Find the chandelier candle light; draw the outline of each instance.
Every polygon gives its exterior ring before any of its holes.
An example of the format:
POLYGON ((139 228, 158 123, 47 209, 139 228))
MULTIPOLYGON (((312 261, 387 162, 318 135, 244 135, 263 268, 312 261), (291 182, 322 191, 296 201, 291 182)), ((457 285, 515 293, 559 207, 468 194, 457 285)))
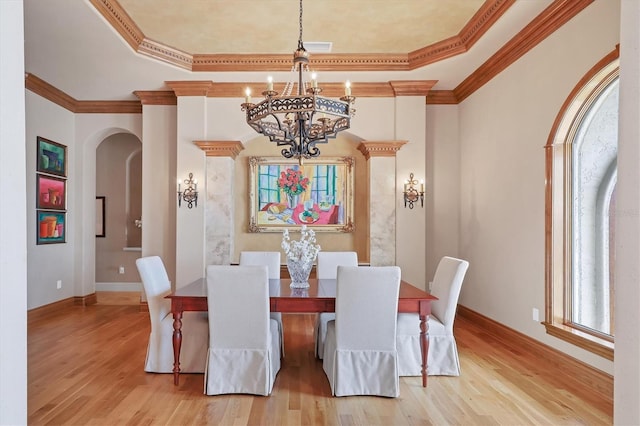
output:
POLYGON ((290 285, 291 288, 308 288, 309 284, 308 279, 314 262, 321 247, 316 243, 315 232, 303 225, 301 229, 301 237, 299 241, 291 240, 287 228, 283 232, 283 237, 281 245, 287 257, 287 266, 292 281, 290 285))
POLYGON ((345 95, 338 100, 320 96, 322 89, 318 87, 317 74, 312 73, 310 85, 304 78, 309 72, 309 53, 305 50, 302 38, 302 20, 303 8, 300 0, 299 29, 298 47, 293 56, 292 79, 286 83, 282 94, 273 90, 273 79, 269 76, 266 88, 262 95, 266 98, 257 104, 252 103, 250 88, 245 90, 245 102, 241 104, 242 111, 246 111, 246 121, 255 131, 269 137, 270 142, 276 142, 277 146, 286 146, 280 151, 284 158, 297 158, 301 165, 304 158, 312 158, 320 155, 320 150, 315 145, 319 143, 327 143, 328 138, 335 138, 340 131, 349 129, 351 117, 356 113, 353 107, 356 98, 351 95, 351 86, 348 80, 345 86, 345 95), (297 85, 297 95, 293 90, 297 85))

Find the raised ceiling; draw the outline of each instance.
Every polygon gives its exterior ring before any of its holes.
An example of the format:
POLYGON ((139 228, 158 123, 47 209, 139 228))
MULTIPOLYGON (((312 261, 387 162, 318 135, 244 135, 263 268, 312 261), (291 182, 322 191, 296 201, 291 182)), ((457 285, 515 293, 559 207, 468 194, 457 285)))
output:
MULTIPOLYGON (((299 31, 299 0, 118 0, 131 19, 149 39, 191 54, 287 54, 296 50, 299 31)), ((486 0, 307 0, 303 2, 303 41, 308 42, 332 42, 332 54, 405 54, 458 35, 486 0)))
MULTIPOLYGON (((38 79, 38 93, 45 93, 48 85, 76 100, 114 101, 139 99, 134 92, 170 90, 166 81, 207 81, 215 83, 217 96, 242 96, 240 88, 250 84, 263 84, 266 74, 272 74, 275 81, 286 81, 298 35, 299 4, 297 0, 95 0, 53 1, 24 0, 25 22, 25 71, 38 79)), ((462 99, 589 5, 592 0, 304 0, 303 37, 304 42, 332 42, 332 53, 311 53, 311 68, 320 72, 319 82, 327 88, 351 79, 356 96, 376 95, 371 90, 389 86, 389 82, 436 82, 432 91, 454 91, 454 97, 448 96, 448 102, 462 99)))

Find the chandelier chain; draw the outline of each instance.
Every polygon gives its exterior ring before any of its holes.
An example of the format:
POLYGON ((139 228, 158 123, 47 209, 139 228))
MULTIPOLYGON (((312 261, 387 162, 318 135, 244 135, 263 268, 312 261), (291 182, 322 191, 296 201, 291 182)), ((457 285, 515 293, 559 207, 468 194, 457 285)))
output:
POLYGON ((299 10, 299 33, 298 48, 303 48, 303 0, 300 0, 299 5, 300 3, 299 10))
POLYGON ((250 89, 247 88, 245 102, 241 104, 241 109, 246 112, 246 123, 258 133, 268 137, 270 141, 284 147, 281 151, 282 157, 299 159, 301 165, 304 158, 313 158, 320 155, 320 151, 316 144, 323 144, 336 137, 339 132, 350 128, 350 120, 356 110, 352 107, 356 97, 351 96, 350 82, 345 83, 345 95, 337 100, 327 98, 320 95, 322 91, 318 86, 315 73, 311 75, 311 84, 304 80, 304 75, 309 72, 309 55, 303 45, 303 0, 299 0, 299 32, 298 47, 293 56, 291 79, 286 83, 281 94, 274 90, 272 80, 268 79, 267 90, 262 92, 265 99, 256 104, 251 102, 250 89), (297 94, 292 94, 295 85, 297 85, 297 94), (297 73, 297 83, 295 78, 297 73))

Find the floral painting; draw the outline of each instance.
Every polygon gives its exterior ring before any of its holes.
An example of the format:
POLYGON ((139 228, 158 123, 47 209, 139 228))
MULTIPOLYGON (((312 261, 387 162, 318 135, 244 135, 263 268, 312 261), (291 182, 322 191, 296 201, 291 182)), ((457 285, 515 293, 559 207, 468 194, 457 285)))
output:
POLYGON ((352 157, 307 159, 301 164, 296 160, 289 160, 281 158, 250 157, 250 189, 251 205, 249 232, 280 232, 291 227, 310 226, 316 231, 351 232, 353 228, 353 173, 354 161, 352 157))

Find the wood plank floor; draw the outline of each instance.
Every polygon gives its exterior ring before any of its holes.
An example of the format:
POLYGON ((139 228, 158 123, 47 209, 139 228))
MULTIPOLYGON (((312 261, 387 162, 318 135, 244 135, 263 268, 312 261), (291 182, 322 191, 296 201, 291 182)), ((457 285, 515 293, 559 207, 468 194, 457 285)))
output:
POLYGON ((173 386, 172 375, 144 373, 143 366, 149 329, 148 313, 140 312, 137 305, 109 305, 104 302, 88 307, 71 307, 65 313, 30 322, 28 332, 28 421, 30 425, 282 425, 604 425, 612 423, 612 406, 597 399, 588 389, 572 388, 563 381, 559 372, 549 371, 547 367, 524 351, 514 351, 493 340, 480 329, 462 318, 456 320, 456 330, 463 374, 459 377, 429 377, 428 388, 422 388, 420 377, 401 378, 400 397, 395 399, 375 397, 331 397, 329 385, 319 361, 313 355, 313 314, 283 314, 286 355, 270 398, 244 395, 208 396, 203 394, 203 375, 183 374, 179 386, 173 386))

